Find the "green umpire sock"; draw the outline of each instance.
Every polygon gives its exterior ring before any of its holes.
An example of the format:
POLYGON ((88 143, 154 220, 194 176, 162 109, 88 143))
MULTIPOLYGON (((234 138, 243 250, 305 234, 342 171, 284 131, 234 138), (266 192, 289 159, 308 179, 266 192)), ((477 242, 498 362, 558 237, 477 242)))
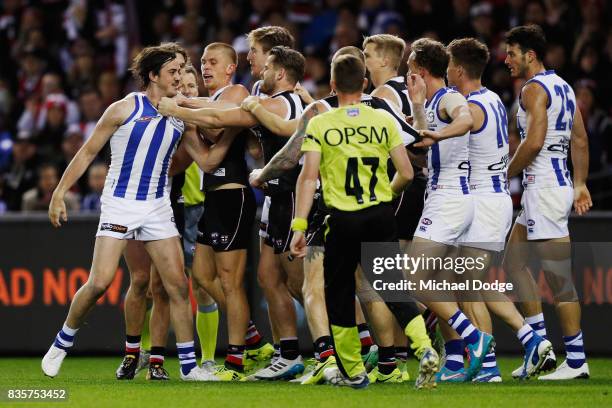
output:
POLYGON ((414 318, 409 323, 404 330, 404 332, 411 341, 411 348, 416 351, 421 351, 426 348, 433 348, 425 326, 425 322, 422 316, 419 315, 414 318))
POLYGON ((352 378, 366 371, 361 358, 361 343, 359 337, 358 331, 356 326, 350 327, 343 327, 331 325, 331 329, 335 347, 336 354, 342 367, 350 379, 352 378))

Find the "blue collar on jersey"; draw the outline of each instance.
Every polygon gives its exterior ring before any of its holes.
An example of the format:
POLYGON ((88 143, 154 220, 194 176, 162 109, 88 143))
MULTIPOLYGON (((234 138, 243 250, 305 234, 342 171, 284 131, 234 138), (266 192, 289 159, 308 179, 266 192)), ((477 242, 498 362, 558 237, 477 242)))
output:
POLYGON ((537 74, 534 75, 534 77, 537 76, 544 76, 552 74, 555 74, 555 71, 553 70, 546 70, 548 71, 541 72, 537 74))
POLYGON ((466 97, 466 99, 474 95, 483 94, 489 90, 485 87, 484 87, 479 90, 469 93, 466 97))
POLYGON ((450 89, 446 87, 442 87, 432 95, 432 97, 430 100, 426 101, 425 108, 428 108, 432 103, 436 101, 450 89))

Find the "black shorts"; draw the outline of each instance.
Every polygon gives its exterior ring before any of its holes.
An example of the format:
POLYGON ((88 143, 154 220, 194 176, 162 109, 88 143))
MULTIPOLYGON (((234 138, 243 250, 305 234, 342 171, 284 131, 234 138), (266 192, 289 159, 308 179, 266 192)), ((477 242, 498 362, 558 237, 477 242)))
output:
POLYGON ((361 261, 361 242, 397 242, 397 233, 394 218, 393 208, 390 203, 382 203, 359 211, 349 212, 331 210, 327 222, 328 229, 325 239, 324 274, 326 303, 330 324, 346 327, 355 326, 354 298, 355 294, 355 269, 361 261))
POLYGON ((171 206, 173 211, 174 222, 181 237, 183 236, 185 227, 184 202, 181 190, 185 180, 185 172, 175 175, 172 180, 170 195, 171 206))
POLYGON ((295 214, 295 192, 284 192, 272 195, 271 200, 268 218, 267 235, 265 239, 265 244, 273 248, 275 254, 281 254, 289 250, 290 245, 293 235, 291 229, 291 223, 295 214))
POLYGON ((329 213, 328 211, 318 208, 311 212, 308 222, 308 229, 306 233, 306 240, 307 246, 313 247, 318 246, 323 246, 326 227, 326 220, 329 213))
POLYGON ((173 216, 176 227, 181 237, 184 235, 185 227, 184 202, 171 201, 171 205, 173 212, 173 216))
POLYGON ((424 197, 427 181, 425 178, 419 177, 414 179, 413 183, 398 197, 392 202, 398 231, 398 239, 405 240, 412 240, 422 214, 424 206, 424 197))
POLYGON ((252 230, 256 209, 256 205, 252 190, 248 188, 217 190, 207 192, 204 204, 204 212, 198 224, 198 231, 197 242, 203 245, 211 246, 215 252, 247 249, 250 245, 252 230))

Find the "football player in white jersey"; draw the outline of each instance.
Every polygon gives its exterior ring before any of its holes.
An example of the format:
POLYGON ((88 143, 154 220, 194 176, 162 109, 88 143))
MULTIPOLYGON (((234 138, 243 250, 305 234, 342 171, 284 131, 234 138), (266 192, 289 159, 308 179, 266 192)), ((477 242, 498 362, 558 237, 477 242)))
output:
MULTIPOLYGON (((412 258, 439 259, 446 257, 459 242, 461 235, 465 233, 473 217, 473 210, 468 181, 468 151, 469 131, 474 125, 466 99, 458 92, 446 86, 445 79, 449 58, 443 43, 428 39, 419 39, 412 44, 412 51, 408 59, 408 78, 407 85, 411 100, 416 128, 425 129, 421 133, 425 139, 414 146, 431 146, 427 159, 428 173, 427 193, 424 210, 407 255, 412 258), (426 88, 425 95, 418 91, 424 84, 426 88)), ((433 312, 456 331, 465 343, 469 356, 469 365, 464 377, 469 380, 475 377, 481 368, 485 356, 494 343, 492 336, 475 328, 459 308, 452 294, 428 293, 418 290, 414 294, 433 312)), ((421 267, 416 271, 410 271, 418 280, 429 281, 436 278, 437 270, 421 267)))
MULTIPOLYGON (((580 323, 581 309, 571 277, 570 239, 568 228, 568 219, 573 205, 579 216, 586 213, 592 205, 591 197, 586 185, 588 170, 588 140, 581 114, 577 108, 575 95, 570 85, 552 71, 544 68, 543 59, 546 49, 546 40, 541 28, 535 25, 515 27, 506 34, 506 63, 513 77, 527 80, 519 95, 519 109, 517 115, 517 124, 522 140, 508 167, 508 177, 514 177, 522 173, 524 190, 522 200, 523 208, 512 229, 504 262, 504 268, 516 279, 520 278, 522 308, 527 320, 542 337, 547 337, 537 286, 529 273, 525 273, 525 263, 528 258, 526 246, 520 244, 528 242, 532 243, 539 257, 548 282, 554 294, 555 306, 561 325, 566 351, 566 360, 552 373, 538 378, 544 380, 556 380, 580 378, 588 378, 589 372, 585 354, 580 323), (567 161, 570 148, 573 167, 573 179, 568 169, 567 161)), ((552 361, 543 368, 552 369, 557 362, 552 361)), ((519 368, 512 375, 521 375, 519 368)))
MULTIPOLYGON (((471 224, 461 238, 461 256, 473 259, 485 259, 485 266, 481 269, 472 271, 470 278, 483 279, 496 252, 502 251, 512 221, 512 203, 507 186, 506 171, 509 151, 508 140, 508 127, 506 110, 498 95, 482 86, 481 77, 489 59, 488 46, 473 38, 464 38, 452 41, 447 47, 450 57, 447 73, 448 83, 466 97, 474 123, 469 138, 469 158, 470 166, 469 185, 474 204, 474 216, 471 224)), ((537 335, 506 296, 498 292, 487 292, 482 295, 487 304, 470 299, 462 304, 462 309, 481 330, 491 334, 492 327, 487 307, 511 326, 526 349, 525 363, 527 375, 532 375, 539 369, 552 347, 551 343, 537 335)), ((462 372, 463 347, 457 347, 459 338, 451 333, 446 333, 446 364, 443 370, 462 372)), ((473 382, 501 382, 501 375, 496 364, 495 354, 493 349, 485 358, 482 369, 473 382)))
MULTIPOLYGON (((144 48, 133 61, 132 72, 141 83, 143 92, 131 94, 107 108, 92 135, 70 163, 53 195, 49 208, 49 219, 56 228, 68 220, 64 199, 65 193, 84 172, 106 142, 110 140, 112 159, 102 198, 102 208, 89 279, 75 294, 66 321, 42 361, 42 370, 49 377, 57 376, 68 350, 73 346, 75 335, 91 309, 113 281, 121 255, 129 239, 142 240, 153 262, 159 271, 170 300, 170 315, 175 330, 181 368, 181 379, 189 381, 213 381, 218 378, 197 366, 194 347, 193 322, 188 294, 188 282, 183 270, 182 251, 168 196, 167 175, 170 159, 185 128, 180 120, 160 115, 155 107, 163 96, 172 97, 177 94, 181 78, 181 64, 175 52, 159 46, 144 48)), ((199 146, 199 140, 191 131, 185 141, 199 146)))
MULTIPOLYGON (((129 240, 124 253, 124 258, 130 274, 130 285, 125 295, 124 306, 126 340, 125 354, 121 364, 116 371, 116 378, 121 380, 126 379, 132 379, 141 370, 148 367, 147 379, 158 380, 165 380, 169 378, 167 372, 163 367, 167 335, 170 323, 169 306, 169 300, 164 288, 160 277, 148 254, 143 241, 129 240), (150 340, 147 350, 141 347, 141 337, 147 316, 151 315, 149 328, 150 340), (146 314, 147 300, 147 293, 149 289, 152 300, 152 307, 149 315, 146 314)), ((188 58, 186 51, 179 45, 175 43, 165 43, 161 45, 175 51, 182 68, 182 80, 185 76, 184 68, 188 58)))

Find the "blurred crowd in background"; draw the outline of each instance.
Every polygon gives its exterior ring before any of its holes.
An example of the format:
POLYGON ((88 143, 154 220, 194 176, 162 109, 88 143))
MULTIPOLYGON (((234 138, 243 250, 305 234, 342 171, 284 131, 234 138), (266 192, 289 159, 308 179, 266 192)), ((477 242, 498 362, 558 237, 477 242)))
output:
MULTIPOLYGON (((519 141, 514 125, 517 95, 522 83, 512 79, 503 63, 505 56, 503 34, 511 27, 531 23, 542 26, 549 42, 545 63, 548 69, 554 69, 573 86, 589 134, 590 152, 590 187, 596 209, 612 209, 612 3, 605 0, 201 0, 2 0, 0 6, 0 211, 46 211, 51 194, 68 163, 91 134, 97 121, 108 105, 137 89, 127 70, 131 60, 144 46, 175 40, 187 49, 197 70, 204 46, 214 40, 232 44, 240 56, 235 81, 249 87, 253 82, 246 57, 249 48, 245 33, 264 24, 286 26, 295 36, 298 49, 307 57, 306 76, 302 84, 316 99, 329 93, 329 59, 338 48, 350 45, 360 46, 365 35, 389 33, 402 37, 408 44, 406 59, 413 40, 425 36, 447 43, 455 38, 473 36, 488 44, 491 58, 483 83, 501 96, 509 112, 512 153, 519 141)), ((66 199, 69 211, 97 211, 110 153, 106 148, 66 199)), ((518 179, 511 182, 516 206, 520 198, 520 183, 518 179)), ((201 96, 207 95, 201 86, 201 96)))

